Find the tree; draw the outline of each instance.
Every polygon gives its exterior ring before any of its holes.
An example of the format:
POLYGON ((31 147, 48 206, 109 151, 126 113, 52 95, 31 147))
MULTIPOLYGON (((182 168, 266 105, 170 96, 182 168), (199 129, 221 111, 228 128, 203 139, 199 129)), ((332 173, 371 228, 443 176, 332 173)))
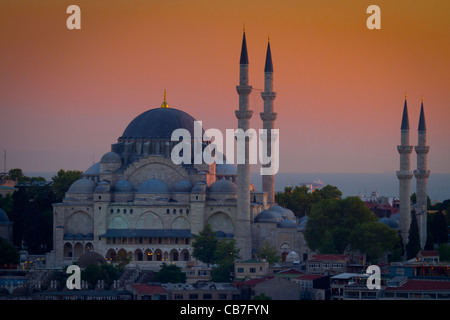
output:
POLYGON ((275 196, 275 200, 279 205, 292 210, 296 217, 301 217, 305 215, 309 215, 311 209, 313 205, 323 200, 328 199, 341 199, 342 193, 336 186, 328 185, 320 189, 312 192, 305 186, 287 187, 286 186, 284 192, 278 192, 275 196))
MULTIPOLYGON (((416 193, 413 193, 410 198, 412 203, 415 204, 416 204, 417 200, 416 201, 417 197, 416 193)), ((427 209, 428 211, 431 207, 431 200, 429 196, 427 194, 427 209)))
POLYGON ((194 235, 194 240, 192 244, 193 250, 192 256, 197 259, 207 264, 208 266, 216 261, 215 255, 214 255, 217 245, 218 241, 216 237, 216 233, 214 232, 209 224, 206 224, 203 230, 198 235, 194 235))
POLYGON ((420 239, 418 225, 416 215, 414 210, 413 209, 411 216, 410 230, 409 231, 408 242, 405 248, 407 257, 408 260, 413 258, 417 256, 417 254, 421 249, 420 243, 420 239))
POLYGON ((7 264, 18 264, 19 262, 19 254, 17 249, 8 241, 7 240, 0 237, 0 266, 7 264))
POLYGON ((397 232, 385 225, 386 224, 367 222, 366 223, 362 223, 356 226, 350 237, 351 248, 354 250, 358 250, 361 252, 366 253, 368 262, 370 260, 372 264, 376 264, 383 253, 389 252, 394 249, 397 241, 397 232))
POLYGON ((277 251, 275 247, 270 246, 269 242, 267 240, 264 245, 265 246, 260 246, 257 251, 257 254, 260 259, 265 259, 269 264, 271 266, 276 263, 280 261, 280 256, 277 255, 277 251))
POLYGON ((11 180, 16 180, 20 183, 23 178, 25 177, 22 171, 23 170, 19 168, 9 169, 9 175, 11 180))
POLYGON ((342 197, 342 192, 335 186, 330 185, 326 185, 326 186, 322 188, 317 191, 322 199, 341 199, 342 197))
POLYGON ((427 220, 428 228, 430 234, 429 238, 431 238, 433 243, 439 244, 448 242, 447 222, 445 215, 441 212, 432 213, 428 214, 427 220))
POLYGON ((90 285, 95 286, 99 280, 103 280, 107 286, 111 286, 115 280, 119 280, 119 271, 114 265, 110 264, 104 264, 100 265, 94 264, 89 264, 85 269, 81 271, 81 278, 87 281, 90 285))
POLYGON ((165 283, 185 283, 186 281, 186 273, 182 272, 181 268, 175 265, 176 264, 168 265, 165 263, 163 263, 160 270, 154 275, 154 280, 158 282, 165 283))
POLYGON ((22 169, 18 168, 14 168, 16 169, 10 169, 9 171, 9 175, 11 180, 18 180, 16 181, 20 184, 21 183, 39 181, 46 181, 44 177, 40 176, 36 177, 29 177, 24 175, 22 169))
POLYGON ((312 207, 308 222, 305 231, 305 238, 310 249, 322 253, 335 253, 340 254, 351 248, 358 248, 371 254, 375 257, 379 255, 380 253, 375 244, 380 244, 383 251, 394 247, 396 240, 395 233, 391 232, 387 226, 378 225, 378 217, 370 211, 358 197, 348 197, 344 199, 325 199, 316 204, 312 207))
POLYGON ((216 249, 214 253, 214 258, 218 265, 212 268, 211 273, 212 281, 217 282, 230 282, 232 278, 230 277, 234 270, 234 262, 239 259, 239 249, 236 248, 236 241, 233 239, 222 239, 217 242, 216 249))
POLYGON ((82 171, 72 170, 65 171, 65 170, 60 169, 57 173, 57 175, 52 177, 53 183, 52 187, 55 194, 56 202, 61 202, 65 194, 73 182, 77 181, 81 177, 82 171))
POLYGON ((397 234, 397 240, 394 245, 394 247, 391 251, 391 255, 389 257, 389 262, 393 262, 400 261, 404 259, 405 250, 403 242, 403 240, 400 234, 397 234))
POLYGON ((126 265, 132 260, 132 256, 131 253, 128 253, 124 250, 122 249, 118 251, 114 258, 114 261, 117 265, 119 269, 119 270, 123 270, 126 265))
POLYGON ((450 261, 450 245, 448 244, 442 244, 439 246, 439 250, 438 250, 440 258, 440 261, 450 261))

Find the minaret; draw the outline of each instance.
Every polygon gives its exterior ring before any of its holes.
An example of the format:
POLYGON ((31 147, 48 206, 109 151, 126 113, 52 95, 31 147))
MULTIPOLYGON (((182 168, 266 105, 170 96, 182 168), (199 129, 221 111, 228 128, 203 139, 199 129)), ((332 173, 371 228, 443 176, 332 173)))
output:
MULTIPOLYGON (((237 210, 236 237, 237 246, 240 250, 241 259, 246 260, 251 259, 251 248, 250 211, 250 176, 249 153, 249 142, 247 138, 245 141, 245 164, 237 164, 237 186, 238 190, 237 199, 237 210)), ((248 72, 249 65, 245 32, 245 26, 244 29, 240 60, 240 71, 239 84, 236 88, 239 98, 239 110, 234 111, 238 120, 238 127, 245 132, 249 129, 249 121, 252 116, 252 110, 249 110, 249 96, 253 88, 248 85, 249 81, 248 72)))
MULTIPOLYGON (((261 120, 263 121, 263 128, 267 134, 267 155, 271 157, 271 131, 274 127, 274 121, 276 120, 277 114, 273 112, 273 102, 276 97, 276 92, 273 92, 273 68, 271 52, 270 45, 270 39, 268 39, 268 43, 266 57, 264 73, 264 92, 261 92, 262 99, 264 100, 264 112, 260 113, 261 120)), ((267 193, 268 197, 268 203, 275 203, 274 192, 274 174, 270 175, 262 175, 262 191, 267 193)), ((261 165, 264 167, 270 167, 270 163, 265 165, 261 165)))
POLYGON ((427 236, 427 180, 431 172, 427 168, 427 155, 429 151, 429 146, 426 145, 426 127, 423 103, 423 98, 422 98, 420 115, 418 129, 418 145, 414 148, 417 155, 417 170, 414 171, 414 175, 416 179, 416 202, 418 207, 416 212, 419 229, 421 247, 424 248, 427 236))
POLYGON ((411 220, 411 206, 410 202, 411 190, 410 185, 413 174, 410 170, 410 157, 413 147, 409 143, 409 123, 407 105, 407 98, 405 93, 405 99, 402 119, 401 128, 401 144, 397 148, 400 155, 400 170, 396 173, 399 180, 399 197, 400 199, 399 216, 400 214, 399 227, 404 246, 408 243, 408 239, 411 220))

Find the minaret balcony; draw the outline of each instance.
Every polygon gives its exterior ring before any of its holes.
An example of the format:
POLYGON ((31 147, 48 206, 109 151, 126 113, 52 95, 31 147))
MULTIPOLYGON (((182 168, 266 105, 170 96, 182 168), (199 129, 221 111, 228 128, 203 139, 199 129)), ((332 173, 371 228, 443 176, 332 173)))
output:
POLYGON ((237 119, 250 119, 252 117, 253 111, 251 110, 236 110, 235 112, 237 119))
POLYGON ((412 179, 413 175, 414 174, 410 171, 397 171, 396 174, 397 174, 397 178, 400 180, 407 180, 412 179))
POLYGON ((267 113, 263 112, 265 113, 260 113, 260 116, 261 120, 266 121, 275 121, 277 117, 277 113, 267 113))
POLYGON ((250 94, 252 90, 252 86, 244 85, 238 85, 240 86, 236 86, 236 89, 239 95, 244 94, 248 95, 250 94))
POLYGON ((397 149, 400 154, 410 154, 412 152, 413 148, 413 146, 407 145, 399 145, 398 144, 397 149))
POLYGON ((276 97, 276 92, 267 92, 263 91, 265 92, 261 92, 261 96, 264 101, 269 100, 269 101, 273 101, 276 97))
POLYGON ((427 154, 429 151, 430 147, 428 146, 415 146, 414 148, 416 153, 419 154, 427 154))
POLYGON ((426 170, 420 169, 418 170, 414 170, 414 175, 416 179, 426 179, 428 178, 430 174, 430 170, 426 170))

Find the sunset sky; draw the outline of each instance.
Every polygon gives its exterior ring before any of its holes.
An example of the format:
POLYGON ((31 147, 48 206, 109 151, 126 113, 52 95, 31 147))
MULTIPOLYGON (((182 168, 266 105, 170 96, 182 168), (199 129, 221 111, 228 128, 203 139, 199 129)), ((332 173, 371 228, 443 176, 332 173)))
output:
MULTIPOLYGON (((7 169, 21 168, 25 171, 85 170, 107 152, 133 118, 146 110, 159 107, 166 88, 168 105, 184 111, 203 122, 204 128, 236 128, 237 122, 234 112, 238 107, 238 96, 235 87, 238 83, 239 58, 244 22, 249 56, 250 84, 254 89, 249 102, 254 112, 250 125, 256 129, 262 126, 259 115, 263 107, 259 89, 263 88, 265 55, 269 33, 274 67, 274 91, 278 92, 274 105, 278 117, 275 125, 280 131, 280 172, 393 172, 399 169, 399 156, 396 147, 400 142, 400 128, 405 92, 407 92, 412 145, 416 145, 421 96, 424 100, 429 145, 428 168, 435 173, 450 173, 450 1, 314 0, 229 0, 225 1, 175 0, 49 0, 2 0, 0 4, 0 171, 3 171, 3 150, 7 149, 7 169), (381 9, 381 30, 370 30, 366 27, 367 7, 376 3, 381 9), (68 30, 66 9, 71 3, 81 7, 81 30, 68 30)), ((411 164, 415 170, 416 160, 413 152, 411 164)))

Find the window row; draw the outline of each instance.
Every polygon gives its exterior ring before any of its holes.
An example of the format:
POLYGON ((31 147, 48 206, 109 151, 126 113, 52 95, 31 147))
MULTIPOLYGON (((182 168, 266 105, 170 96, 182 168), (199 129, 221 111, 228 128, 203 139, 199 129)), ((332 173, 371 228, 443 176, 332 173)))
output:
MULTIPOLYGON (((133 209, 122 209, 118 208, 118 209, 111 208, 110 211, 111 214, 116 213, 121 213, 125 214, 130 213, 128 214, 133 214, 133 209)), ((177 212, 181 214, 185 213, 188 214, 190 213, 190 210, 188 209, 183 210, 182 208, 180 209, 166 209, 166 213, 169 214, 172 212, 174 214, 178 213, 177 212)), ((98 208, 101 209, 101 207, 98 208)))
POLYGON ((145 237, 135 237, 131 238, 125 237, 114 237, 110 238, 107 238, 106 243, 109 244, 127 244, 131 245, 142 244, 182 244, 189 245, 190 242, 190 238, 165 238, 157 237, 159 238, 145 237))

